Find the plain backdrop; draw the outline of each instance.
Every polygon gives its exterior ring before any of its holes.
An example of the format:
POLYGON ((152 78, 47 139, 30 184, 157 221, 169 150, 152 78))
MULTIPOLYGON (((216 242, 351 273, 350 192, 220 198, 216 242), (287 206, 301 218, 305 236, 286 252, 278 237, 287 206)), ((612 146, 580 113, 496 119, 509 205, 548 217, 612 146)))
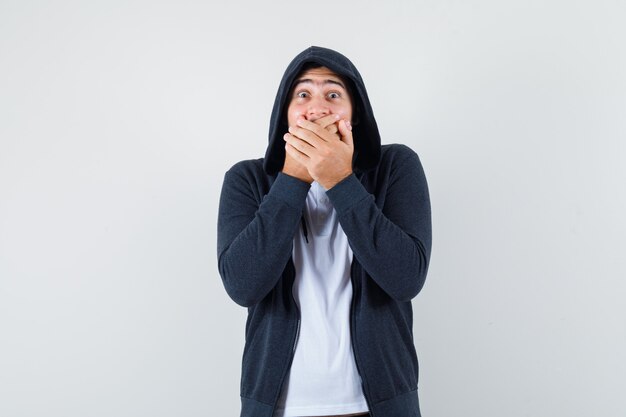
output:
POLYGON ((163 417, 238 416, 239 382, 246 311, 226 297, 216 266, 216 216, 223 174, 235 162, 264 155, 271 108, 280 79, 291 58, 310 45, 330 46, 351 58, 365 79, 384 143, 405 143, 419 153, 431 190, 434 241, 427 285, 414 301, 415 342, 420 361, 420 397, 424 417, 624 416, 626 363, 626 167, 626 5, 621 0, 343 1, 296 2, 288 1, 0 1, 0 417, 163 417))

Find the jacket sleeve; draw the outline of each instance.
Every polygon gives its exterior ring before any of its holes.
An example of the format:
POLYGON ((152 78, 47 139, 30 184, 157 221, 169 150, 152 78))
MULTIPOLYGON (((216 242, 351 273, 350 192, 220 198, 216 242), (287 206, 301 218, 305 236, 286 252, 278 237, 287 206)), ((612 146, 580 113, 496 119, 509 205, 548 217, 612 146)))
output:
POLYGON ((294 234, 300 224, 302 212, 310 185, 293 177, 279 173, 268 193, 261 197, 257 197, 258 192, 252 176, 248 175, 236 166, 225 174, 218 211, 218 266, 226 291, 235 302, 243 306, 251 306, 263 299, 277 283, 291 255, 294 234))
POLYGON ((347 236, 355 257, 375 282, 392 298, 401 301, 409 301, 417 295, 423 286, 428 268, 431 249, 431 212, 428 188, 424 173, 417 154, 408 148, 403 146, 409 155, 391 166, 385 198, 382 210, 377 206, 373 195, 368 192, 353 174, 326 192, 337 211, 340 223, 347 236))

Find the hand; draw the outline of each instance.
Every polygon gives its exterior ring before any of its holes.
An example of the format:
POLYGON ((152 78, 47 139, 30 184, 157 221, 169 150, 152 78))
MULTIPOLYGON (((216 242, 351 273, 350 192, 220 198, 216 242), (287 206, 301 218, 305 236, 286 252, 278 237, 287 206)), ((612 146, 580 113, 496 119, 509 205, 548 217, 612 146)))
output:
MULTIPOLYGON (((296 160, 286 151, 285 159, 282 172, 293 177, 297 178, 310 184, 314 181, 306 167, 296 160)), ((330 134, 334 134, 338 140, 339 139, 337 121, 337 115, 331 114, 316 120, 314 123, 327 130, 330 134)))
POLYGON ((306 167, 300 163, 295 160, 288 152, 285 153, 285 159, 282 171, 285 174, 289 175, 307 183, 311 184, 314 180, 310 175, 306 167))
POLYGON ((331 132, 316 122, 312 122, 300 117, 297 121, 297 126, 289 127, 289 133, 285 134, 284 138, 286 142, 286 153, 295 161, 305 167, 311 178, 328 190, 352 173, 352 158, 354 150, 353 138, 349 122, 345 120, 339 120, 340 115, 332 115, 324 117, 334 117, 339 134, 331 132))

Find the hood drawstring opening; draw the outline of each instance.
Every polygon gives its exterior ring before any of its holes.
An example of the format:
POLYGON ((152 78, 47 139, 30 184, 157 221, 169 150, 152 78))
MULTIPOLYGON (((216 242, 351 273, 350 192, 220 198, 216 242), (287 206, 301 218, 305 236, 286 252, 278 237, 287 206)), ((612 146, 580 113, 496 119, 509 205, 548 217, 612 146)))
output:
POLYGON ((304 237, 307 244, 309 243, 308 236, 308 232, 304 215, 302 215, 301 219, 301 223, 304 237))

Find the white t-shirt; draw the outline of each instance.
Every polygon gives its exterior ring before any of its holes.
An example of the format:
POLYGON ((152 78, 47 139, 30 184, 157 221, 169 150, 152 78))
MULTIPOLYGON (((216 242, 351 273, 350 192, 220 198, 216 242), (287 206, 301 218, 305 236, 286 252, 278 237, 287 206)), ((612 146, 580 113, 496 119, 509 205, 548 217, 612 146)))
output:
POLYGON ((356 413, 368 411, 352 349, 350 333, 350 310, 352 295, 352 286, 350 278, 350 268, 353 255, 346 236, 337 219, 336 213, 322 186, 314 181, 307 197, 304 215, 308 231, 308 244, 301 229, 294 237, 293 258, 296 271, 293 294, 301 314, 299 334, 292 364, 284 383, 274 417, 317 416, 356 413))

